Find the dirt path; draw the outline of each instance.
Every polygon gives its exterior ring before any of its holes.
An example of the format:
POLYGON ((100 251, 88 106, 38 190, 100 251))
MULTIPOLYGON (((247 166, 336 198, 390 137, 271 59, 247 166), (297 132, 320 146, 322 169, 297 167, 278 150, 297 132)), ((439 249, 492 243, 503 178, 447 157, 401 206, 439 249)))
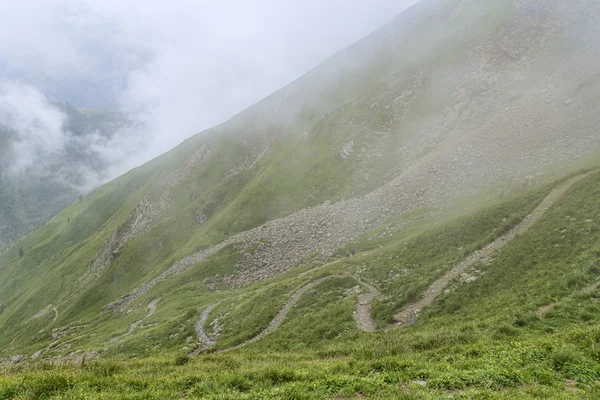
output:
MULTIPOLYGON (((430 306, 437 297, 448 285, 452 280, 460 276, 463 272, 477 263, 489 258, 493 253, 503 248, 518 236, 524 233, 532 226, 541 219, 546 212, 575 184, 596 171, 592 171, 569 179, 557 185, 540 204, 515 227, 507 233, 469 256, 450 271, 431 285, 422 299, 406 307, 394 317, 396 324, 391 327, 404 327, 413 324, 424 307, 430 306)), ((283 307, 264 330, 254 337, 236 346, 218 351, 220 353, 241 348, 260 340, 280 327, 293 307, 301 298, 306 293, 327 279, 349 277, 354 279, 368 292, 358 295, 354 316, 358 329, 364 332, 376 332, 377 328, 371 314, 373 299, 381 299, 382 295, 378 289, 367 283, 353 276, 345 274, 331 275, 312 281, 298 289, 288 300, 283 307)), ((204 345, 192 353, 197 355, 202 351, 216 344, 216 339, 210 338, 203 329, 210 313, 218 304, 214 304, 205 309, 196 325, 196 330, 198 338, 204 345)), ((600 281, 581 291, 588 294, 600 287, 600 281)), ((552 308, 554 304, 541 308, 546 311, 552 308)))
POLYGON ((292 308, 300 299, 303 295, 313 288, 326 280, 336 277, 344 277, 341 275, 332 275, 318 279, 307 284, 296 291, 285 304, 284 306, 264 330, 256 336, 236 346, 227 349, 222 351, 228 351, 241 348, 260 340, 270 333, 276 330, 281 325, 292 308))
MULTIPOLYGON (((546 313, 554 308, 559 302, 554 302, 547 305, 540 307, 536 313, 537 317, 543 317, 546 313)), ((595 283, 586 287, 585 287, 578 292, 581 294, 590 294, 596 291, 600 286, 600 281, 596 281, 595 283)))
POLYGON ((600 286, 600 281, 597 281, 597 282, 581 290, 581 294, 590 294, 596 291, 600 286))
POLYGON ((377 329, 371 313, 373 299, 380 299, 382 296, 379 290, 367 283, 358 279, 356 280, 369 291, 360 295, 357 300, 356 309, 354 314, 354 318, 357 323, 359 330, 366 332, 375 332, 377 329))
POLYGON ((423 308, 431 305, 438 296, 448 285, 452 280, 460 276, 460 274, 477 263, 489 258, 493 253, 503 248, 507 245, 519 235, 524 233, 538 221, 539 221, 550 207, 565 194, 568 189, 578 182, 590 175, 592 171, 569 179, 556 186, 532 213, 525 217, 522 222, 507 233, 486 246, 482 249, 471 254, 464 260, 460 263, 454 266, 452 270, 436 281, 429 287, 424 297, 418 301, 406 307, 394 317, 398 327, 408 326, 414 323, 423 308))
MULTIPOLYGON (((382 297, 380 291, 371 285, 353 276, 344 274, 345 275, 331 275, 312 281, 298 289, 288 300, 283 307, 264 330, 254 337, 236 346, 218 351, 220 353, 241 348, 260 340, 280 327, 293 307, 302 297, 306 293, 326 280, 333 278, 350 278, 354 279, 369 292, 359 295, 356 305, 356 310, 354 316, 358 329, 364 332, 373 332, 376 330, 374 321, 371 316, 371 307, 373 299, 382 297)), ((198 338, 204 345, 193 352, 192 355, 197 355, 204 350, 216 344, 216 340, 208 337, 204 329, 205 325, 210 313, 218 304, 214 304, 206 308, 201 315, 196 325, 196 330, 198 338)))
POLYGON ((197 355, 204 350, 216 344, 218 339, 209 337, 205 331, 204 327, 209 316, 213 309, 221 303, 217 303, 207 307, 202 313, 198 321, 195 326, 196 333, 199 340, 203 345, 194 350, 191 354, 193 355, 197 355))
POLYGON ((110 342, 114 342, 121 341, 125 337, 133 333, 134 330, 143 322, 151 316, 152 316, 157 309, 157 304, 160 299, 155 299, 148 304, 149 311, 144 317, 137 321, 131 324, 127 332, 123 334, 110 339, 110 342))

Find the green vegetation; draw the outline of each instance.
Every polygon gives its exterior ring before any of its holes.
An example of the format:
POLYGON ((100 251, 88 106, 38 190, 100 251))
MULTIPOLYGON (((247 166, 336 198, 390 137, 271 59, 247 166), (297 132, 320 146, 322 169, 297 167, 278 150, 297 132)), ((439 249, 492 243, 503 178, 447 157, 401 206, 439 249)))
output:
MULTIPOLYGON (((352 319, 356 282, 347 277, 326 280, 299 301, 280 328, 262 340, 238 351, 190 358, 174 348, 150 354, 141 343, 167 343, 155 333, 163 328, 146 328, 106 360, 51 365, 43 362, 4 367, 0 381, 0 398, 178 398, 184 395, 189 398, 354 398, 358 397, 434 399, 450 395, 456 398, 595 398, 600 392, 600 305, 600 292, 590 286, 600 278, 600 229, 597 199, 600 194, 600 173, 596 173, 572 188, 536 225, 493 257, 489 264, 478 266, 485 272, 476 281, 457 285, 422 314, 415 326, 373 334, 358 334, 352 319), (121 359, 125 353, 144 355, 143 360, 121 359), (541 316, 537 310, 550 303, 556 305, 541 316)), ((455 221, 439 229, 425 227, 422 233, 394 240, 382 248, 365 251, 317 269, 293 271, 245 290, 244 301, 232 302, 234 294, 221 293, 226 300, 214 312, 226 333, 217 347, 238 343, 261 331, 290 294, 304 282, 341 271, 351 271, 368 260, 371 267, 362 277, 374 283, 385 277, 385 261, 400 241, 404 260, 418 259, 434 238, 441 243, 452 237, 471 250, 506 230, 535 206, 548 190, 547 186, 455 221), (511 217, 515 221, 506 225, 494 223, 511 217)), ((431 267, 425 263, 414 268, 424 271, 422 280, 408 280, 409 289, 419 288, 435 279, 436 274, 425 272, 431 267)), ((439 252, 425 257, 441 262, 456 256, 441 246, 439 252)), ((386 287, 379 285, 389 297, 395 297, 398 290, 393 282, 386 287)), ((164 297, 158 308, 168 307, 169 297, 164 297)))
MULTIPOLYGON (((251 399, 395 398, 400 399, 495 399, 600 398, 600 228, 600 172, 594 172, 574 186, 526 232, 452 281, 430 307, 422 309, 414 326, 394 328, 393 316, 424 295, 430 285, 470 255, 514 228, 529 215, 562 179, 598 167, 598 151, 591 149, 584 159, 567 152, 553 158, 546 152, 533 157, 518 145, 540 139, 534 135, 521 141, 493 130, 481 136, 470 128, 495 123, 497 105, 489 100, 503 92, 480 94, 497 76, 484 74, 481 82, 462 81, 462 69, 473 64, 486 71, 499 63, 503 66, 500 82, 512 73, 506 52, 487 54, 499 44, 488 37, 513 35, 530 39, 533 47, 547 25, 507 21, 513 2, 450 1, 443 7, 425 7, 403 26, 389 25, 228 122, 193 137, 171 151, 81 198, 0 255, 0 399, 166 399, 170 398, 251 399), (275 265, 269 274, 234 285, 212 283, 279 261, 265 258, 247 266, 262 247, 274 245, 261 234, 267 221, 281 237, 307 249, 308 259, 290 253, 296 265, 275 265), (378 332, 362 334, 357 327, 357 299, 369 289, 362 281, 382 292, 370 309, 378 332), (523 164, 505 166, 494 157, 497 149, 529 157, 523 164), (208 317, 203 331, 217 342, 203 351, 196 329, 201 314, 208 317), (315 245, 330 232, 316 232, 331 222, 339 250, 315 245), (244 231, 241 241, 222 246, 203 259, 197 255, 244 231), (369 232, 352 235, 350 217, 368 227, 383 223, 369 232), (110 305, 142 287, 122 311, 112 311, 110 305), (274 318, 278 328, 257 341, 235 350, 272 326, 274 318), (311 236, 297 228, 305 215, 311 236), (173 266, 181 267, 177 274, 164 276, 173 266), (349 217, 336 208, 347 204, 349 217), (347 248, 357 252, 346 258, 347 248)), ((8 199, 16 188, 5 182, 8 191, 0 191, 0 212, 19 214, 8 199)), ((90 111, 80 124, 99 114, 90 111)), ((519 72, 528 61, 515 61, 519 72)))

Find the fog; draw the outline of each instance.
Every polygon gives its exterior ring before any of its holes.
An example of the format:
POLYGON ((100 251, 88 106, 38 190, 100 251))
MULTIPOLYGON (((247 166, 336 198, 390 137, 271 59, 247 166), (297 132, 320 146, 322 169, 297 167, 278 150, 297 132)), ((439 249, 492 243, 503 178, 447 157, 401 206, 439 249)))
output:
POLYGON ((84 140, 65 129, 65 116, 48 99, 69 103, 77 108, 120 110, 136 120, 137 129, 128 128, 109 138, 97 132, 88 132, 84 142, 89 151, 106 162, 104 171, 91 173, 81 187, 87 190, 169 149, 193 134, 220 123, 295 79, 331 55, 384 24, 417 0, 309 0, 301 2, 262 0, 250 2, 238 0, 208 1, 179 0, 167 2, 155 0, 23 0, 0 3, 0 15, 4 16, 0 30, 0 122, 20 132, 12 150, 19 161, 13 168, 22 169, 56 153, 70 142, 84 140))
POLYGON ((30 86, 8 82, 0 82, 0 123, 19 133, 13 139, 12 144, 19 157, 14 158, 10 168, 12 172, 20 172, 26 168, 31 166, 44 154, 52 154, 64 148, 68 137, 65 133, 64 128, 66 116, 50 104, 42 93, 30 86))

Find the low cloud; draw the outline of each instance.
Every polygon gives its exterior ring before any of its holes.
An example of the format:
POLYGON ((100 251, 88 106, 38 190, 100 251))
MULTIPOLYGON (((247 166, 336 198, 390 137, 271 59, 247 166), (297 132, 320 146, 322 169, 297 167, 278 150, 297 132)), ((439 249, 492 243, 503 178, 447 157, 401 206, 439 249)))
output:
POLYGON ((222 122, 292 81, 334 53, 382 25, 417 0, 309 0, 302 2, 224 0, 219 2, 180 0, 167 2, 152 0, 23 0, 0 4, 3 23, 0 27, 0 72, 8 79, 26 82, 32 86, 5 83, 2 88, 5 119, 21 119, 19 127, 12 121, 15 130, 25 129, 15 146, 22 168, 69 146, 89 146, 87 150, 103 161, 104 168, 101 173, 90 173, 85 187, 92 187, 171 148, 193 134, 222 122), (31 86, 37 88, 53 100, 64 101, 79 107, 119 109, 136 119, 136 123, 113 135, 89 131, 84 137, 75 137, 65 129, 65 116, 31 86))
MULTIPOLYGON (((22 175, 53 181, 82 193, 88 191, 130 168, 135 167, 136 158, 145 152, 144 138, 140 127, 123 119, 117 126, 115 131, 108 131, 98 127, 74 131, 70 129, 72 123, 71 116, 56 103, 52 102, 42 93, 32 86, 18 82, 0 81, 0 134, 8 144, 7 160, 2 160, 3 167, 0 171, 8 178, 17 178, 22 175)), ((77 118, 85 118, 77 114, 77 118)))
POLYGON ((50 156, 63 150, 69 139, 68 135, 64 130, 67 117, 49 103, 45 96, 32 86, 11 82, 0 82, 0 124, 10 130, 4 134, 10 135, 13 158, 9 169, 10 173, 20 173, 50 156))

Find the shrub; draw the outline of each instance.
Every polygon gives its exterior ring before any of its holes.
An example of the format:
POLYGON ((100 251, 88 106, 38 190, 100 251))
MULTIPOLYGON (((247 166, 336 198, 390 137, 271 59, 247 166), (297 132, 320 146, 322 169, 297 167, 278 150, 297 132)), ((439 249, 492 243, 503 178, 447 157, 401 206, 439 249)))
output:
POLYGON ((222 383, 226 386, 240 392, 244 392, 249 391, 252 387, 251 382, 243 376, 236 374, 227 374, 224 378, 222 383))
POLYGON ((123 370, 123 365, 119 363, 115 362, 99 361, 93 361, 95 362, 88 363, 84 365, 84 369, 92 373, 97 376, 104 377, 111 377, 116 374, 123 370))
POLYGON ((309 385, 305 383, 292 383, 283 388, 281 392, 277 393, 277 397, 283 400, 309 400, 315 398, 321 398, 315 394, 311 394, 311 389, 309 385))
POLYGON ((567 364, 575 365, 576 364, 583 363, 585 359, 582 353, 578 349, 573 346, 563 346, 552 355, 552 360, 555 370, 563 370, 567 364))
POLYGON ((187 355, 181 355, 176 357, 174 362, 176 366, 181 366, 185 365, 190 361, 190 357, 187 355))
POLYGON ((27 378, 24 382, 23 388, 29 397, 27 398, 38 399, 50 398, 55 394, 68 391, 72 386, 72 382, 65 376, 57 374, 44 374, 44 375, 27 378))
POLYGON ((515 321, 514 325, 518 327, 523 327, 532 325, 539 320, 538 314, 531 312, 528 313, 518 315, 515 321))
POLYGON ((300 379, 297 375, 293 370, 285 369, 276 369, 268 369, 262 372, 262 377, 273 385, 276 385, 291 382, 300 379))
POLYGON ((571 364, 573 363, 567 363, 562 366, 562 371, 565 378, 575 380, 586 383, 593 382, 597 380, 600 376, 600 371, 587 363, 571 364))
POLYGON ((519 330, 510 324, 504 323, 500 325, 499 325, 497 329, 495 331, 493 335, 493 337, 497 339, 501 339, 505 337, 513 337, 518 335, 519 334, 519 330))

